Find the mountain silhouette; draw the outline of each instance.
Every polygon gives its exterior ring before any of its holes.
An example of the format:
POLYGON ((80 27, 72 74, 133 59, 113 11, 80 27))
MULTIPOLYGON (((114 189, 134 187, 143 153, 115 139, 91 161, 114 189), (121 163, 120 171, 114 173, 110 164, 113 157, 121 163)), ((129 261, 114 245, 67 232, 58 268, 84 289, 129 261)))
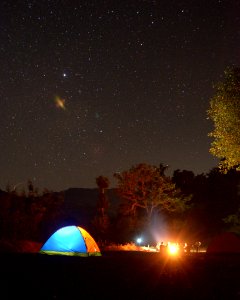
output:
MULTIPOLYGON (((99 193, 99 188, 70 188, 62 192, 64 195, 64 209, 67 215, 69 216, 68 223, 73 223, 75 224, 80 222, 82 224, 78 224, 88 227, 90 223, 93 219, 97 212, 97 204, 99 193)), ((109 203, 109 207, 108 212, 109 216, 113 216, 116 215, 120 201, 120 199, 117 194, 116 189, 106 189, 105 193, 109 203)))

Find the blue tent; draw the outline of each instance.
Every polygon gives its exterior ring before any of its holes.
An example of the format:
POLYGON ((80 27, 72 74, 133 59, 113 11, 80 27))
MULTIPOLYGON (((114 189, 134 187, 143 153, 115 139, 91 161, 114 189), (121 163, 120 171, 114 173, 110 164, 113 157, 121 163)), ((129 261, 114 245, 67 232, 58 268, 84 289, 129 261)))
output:
POLYGON ((77 226, 67 226, 58 230, 50 236, 50 237, 45 243, 40 250, 40 253, 51 254, 65 255, 69 255, 74 256, 74 255, 85 256, 101 256, 100 250, 97 244, 93 238, 86 230, 81 227, 77 226))

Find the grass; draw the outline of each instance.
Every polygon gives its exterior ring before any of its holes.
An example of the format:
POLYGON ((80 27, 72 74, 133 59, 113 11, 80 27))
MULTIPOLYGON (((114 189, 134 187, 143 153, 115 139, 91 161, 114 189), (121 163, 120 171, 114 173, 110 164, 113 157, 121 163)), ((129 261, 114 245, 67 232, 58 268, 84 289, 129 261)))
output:
POLYGON ((240 255, 208 255, 204 253, 193 253, 176 257, 162 256, 157 252, 131 251, 106 251, 99 257, 91 257, 57 256, 42 254, 0 254, 2 279, 1 284, 1 291, 6 299, 16 299, 20 298, 29 299, 177 299, 240 299, 240 287, 239 283, 240 273, 240 255))

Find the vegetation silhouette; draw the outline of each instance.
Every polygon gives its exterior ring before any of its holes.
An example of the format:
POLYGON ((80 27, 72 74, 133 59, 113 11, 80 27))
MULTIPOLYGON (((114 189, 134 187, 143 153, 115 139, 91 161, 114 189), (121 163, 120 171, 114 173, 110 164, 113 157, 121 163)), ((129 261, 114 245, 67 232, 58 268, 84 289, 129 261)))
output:
POLYGON ((28 180, 28 191, 13 189, 9 184, 4 191, 0 191, 0 239, 12 241, 28 240, 42 242, 54 231, 60 227, 74 224, 83 226, 96 236, 96 241, 101 240, 105 243, 125 243, 134 241, 136 236, 149 229, 149 224, 153 225, 156 216, 164 217, 170 232, 174 232, 176 237, 188 240, 193 243, 199 240, 206 244, 215 234, 225 230, 230 230, 239 233, 239 219, 235 218, 239 203, 239 185, 240 175, 238 171, 232 170, 225 174, 221 172, 219 168, 215 168, 206 174, 194 175, 193 171, 183 170, 175 170, 171 178, 164 177, 159 168, 140 163, 124 173, 118 175, 121 180, 118 188, 110 188, 110 183, 104 176, 100 179, 105 178, 104 193, 102 184, 96 189, 75 188, 60 192, 55 192, 45 189, 41 192, 28 180), (153 189, 159 186, 159 181, 173 197, 181 191, 181 199, 191 198, 191 202, 186 202, 189 208, 177 210, 167 210, 168 206, 163 203, 169 200, 167 196, 163 198, 159 197, 156 202, 152 201, 158 193, 153 189), (133 177, 130 186, 123 182, 125 174, 133 177), (128 191, 131 196, 131 201, 121 195, 128 195, 124 187, 133 188, 128 191), (156 211, 151 216, 150 220, 146 211, 156 207, 156 211), (135 202, 140 206, 135 205, 135 211, 130 208, 135 202), (138 181, 136 179, 139 171, 142 174, 138 181), (102 227, 99 221, 103 222, 102 227), (133 183, 135 181, 135 189, 133 183))

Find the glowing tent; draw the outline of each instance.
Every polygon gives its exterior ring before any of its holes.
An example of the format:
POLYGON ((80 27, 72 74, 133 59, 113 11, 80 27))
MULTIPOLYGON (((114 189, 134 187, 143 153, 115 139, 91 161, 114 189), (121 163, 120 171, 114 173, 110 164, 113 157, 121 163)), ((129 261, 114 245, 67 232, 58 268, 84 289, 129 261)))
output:
POLYGON ((101 256, 100 250, 97 244, 91 235, 87 231, 82 228, 78 226, 67 226, 58 230, 50 236, 50 237, 45 243, 40 250, 40 253, 51 254, 65 255, 76 256, 101 256))

